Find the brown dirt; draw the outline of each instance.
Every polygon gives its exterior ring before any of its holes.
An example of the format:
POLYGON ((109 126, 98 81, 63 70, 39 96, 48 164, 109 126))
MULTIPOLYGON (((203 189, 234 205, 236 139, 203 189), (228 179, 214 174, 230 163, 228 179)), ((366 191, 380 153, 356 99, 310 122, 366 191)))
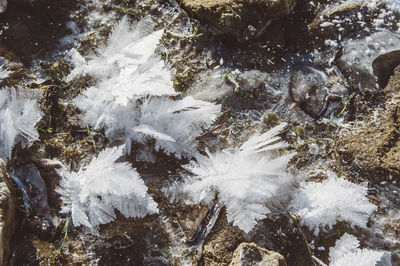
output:
POLYGON ((399 127, 400 111, 397 103, 400 98, 399 87, 400 89, 400 67, 397 67, 393 76, 391 77, 387 86, 384 90, 385 96, 384 98, 385 102, 383 107, 377 107, 371 110, 361 124, 350 129, 346 129, 341 131, 338 143, 339 149, 344 155, 349 163, 359 169, 361 173, 368 176, 370 180, 378 182, 387 179, 389 174, 399 176, 400 174, 400 136, 399 127))
POLYGON ((211 265, 209 266, 218 265, 227 265, 231 262, 234 250, 238 247, 239 244, 246 241, 246 240, 242 235, 241 231, 237 228, 228 223, 226 216, 226 212, 225 207, 221 212, 214 226, 209 235, 206 239, 203 248, 203 252, 201 260, 201 265, 211 265))

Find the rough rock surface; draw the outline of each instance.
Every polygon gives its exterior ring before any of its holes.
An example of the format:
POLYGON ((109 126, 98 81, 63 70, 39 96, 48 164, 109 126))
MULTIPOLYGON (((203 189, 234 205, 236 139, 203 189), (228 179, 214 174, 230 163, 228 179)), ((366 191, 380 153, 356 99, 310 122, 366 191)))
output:
POLYGON ((17 228, 18 223, 15 216, 16 214, 16 208, 14 199, 11 197, 10 192, 6 184, 6 178, 9 178, 6 170, 5 165, 2 159, 0 159, 0 265, 8 265, 8 264, 12 250, 12 237, 17 228))
POLYGON ((351 161, 361 169, 364 173, 374 178, 372 179, 382 178, 387 175, 382 175, 388 173, 398 175, 400 174, 400 165, 398 164, 400 157, 400 138, 399 127, 400 111, 396 103, 400 100, 400 95, 399 91, 400 85, 400 65, 395 70, 393 75, 390 79, 388 84, 384 90, 385 94, 385 103, 383 107, 378 107, 372 112, 367 120, 359 126, 355 126, 350 130, 342 130, 340 139, 339 146, 343 153, 350 156, 347 161, 351 161))
POLYGON ((372 66, 373 68, 374 75, 377 76, 379 86, 383 88, 387 85, 390 78, 390 76, 394 74, 394 70, 400 63, 400 50, 396 50, 381 55, 374 59, 372 66))
POLYGON ((220 214, 219 217, 209 235, 206 239, 203 249, 203 256, 202 258, 204 265, 211 265, 209 266, 218 265, 227 265, 231 262, 233 253, 236 248, 240 243, 245 241, 245 239, 238 228, 234 227, 227 222, 226 211, 223 209, 220 214))
POLYGON ((282 255, 276 252, 267 250, 259 247, 254 243, 241 243, 234 252, 232 262, 228 265, 233 266, 249 266, 253 265, 266 266, 285 266, 287 265, 282 255))
POLYGON ((182 7, 189 13, 189 15, 198 19, 203 23, 206 23, 214 27, 220 33, 235 37, 239 40, 243 41, 255 37, 263 32, 271 19, 275 19, 288 14, 294 2, 293 0, 244 0, 183 0, 181 2, 182 7))

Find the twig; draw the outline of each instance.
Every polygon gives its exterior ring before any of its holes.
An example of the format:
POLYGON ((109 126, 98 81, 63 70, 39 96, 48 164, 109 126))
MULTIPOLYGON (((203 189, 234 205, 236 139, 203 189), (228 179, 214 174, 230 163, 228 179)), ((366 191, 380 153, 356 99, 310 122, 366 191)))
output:
POLYGON ((206 132, 200 136, 196 137, 196 140, 200 140, 206 138, 212 134, 212 133, 221 128, 227 125, 228 123, 229 122, 225 122, 220 125, 206 132))

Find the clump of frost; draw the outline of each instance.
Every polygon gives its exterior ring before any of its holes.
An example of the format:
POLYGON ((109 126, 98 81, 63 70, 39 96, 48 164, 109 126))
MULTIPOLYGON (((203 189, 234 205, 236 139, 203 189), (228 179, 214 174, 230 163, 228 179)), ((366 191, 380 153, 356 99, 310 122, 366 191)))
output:
POLYGON ((334 224, 339 220, 343 220, 348 222, 353 225, 366 228, 369 217, 378 207, 370 202, 366 197, 368 189, 366 185, 359 185, 348 181, 344 178, 337 178, 333 173, 329 178, 319 183, 313 182, 307 182, 303 183, 299 191, 295 196, 291 203, 291 207, 294 212, 301 217, 302 223, 308 226, 311 230, 315 229, 314 234, 318 236, 320 225, 323 229, 327 226, 331 229, 334 224))
POLYGON ((154 55, 154 51, 162 34, 162 30, 143 36, 144 26, 138 25, 136 31, 130 31, 128 20, 124 17, 113 30, 109 38, 107 46, 99 50, 97 55, 93 56, 87 61, 75 50, 71 50, 68 55, 69 59, 76 67, 67 78, 67 81, 84 74, 89 74, 97 81, 96 85, 88 88, 79 96, 73 100, 74 104, 84 112, 82 119, 82 124, 106 129, 106 136, 112 141, 121 131, 123 132, 136 112, 136 100, 141 97, 152 95, 175 95, 169 71, 165 68, 162 60, 154 55))
MULTIPOLYGON (((144 101, 140 109, 141 114, 137 126, 131 128, 127 134, 126 141, 129 147, 131 139, 144 144, 147 140, 155 139, 155 149, 164 151, 167 155, 174 154, 177 158, 188 157, 192 157, 195 155, 197 144, 196 138, 203 132, 203 128, 209 126, 215 119, 220 112, 221 106, 216 104, 194 99, 195 98, 189 96, 175 101, 166 97, 153 97, 144 101)), ((128 153, 131 153, 129 148, 128 153)))
POLYGON ((57 190, 61 195, 61 199, 65 204, 62 208, 61 213, 71 213, 72 221, 75 226, 83 225, 95 231, 98 225, 107 223, 115 219, 115 208, 126 217, 143 217, 149 214, 158 213, 158 208, 156 204, 147 192, 147 188, 136 170, 132 168, 127 162, 114 162, 123 154, 123 147, 121 147, 108 148, 99 153, 98 157, 93 159, 85 169, 81 169, 77 172, 65 172, 60 184, 61 187, 57 190))
POLYGON ((34 125, 41 119, 42 115, 36 100, 29 97, 27 92, 20 88, 17 89, 6 87, 1 89, 0 90, 0 157, 6 161, 10 158, 13 148, 16 143, 20 143, 22 147, 27 147, 33 144, 34 141, 38 140, 39 135, 34 125))
POLYGON ((177 95, 173 88, 170 71, 165 67, 163 62, 160 57, 155 55, 154 52, 164 31, 161 30, 153 32, 144 36, 143 31, 147 34, 148 29, 144 30, 144 26, 137 25, 136 29, 131 31, 126 16, 114 28, 109 37, 107 46, 98 50, 98 54, 93 56, 86 60, 75 50, 71 50, 67 56, 71 62, 76 66, 67 78, 67 81, 79 76, 87 74, 94 78, 98 83, 94 86, 87 89, 83 96, 79 97, 76 103, 81 109, 86 110, 84 99, 97 94, 95 108, 100 111, 106 106, 109 101, 126 106, 130 100, 147 95, 177 95))
POLYGON ((356 237, 349 234, 345 233, 336 243, 334 247, 330 248, 330 254, 329 258, 330 262, 330 266, 351 266, 355 265, 364 266, 374 266, 378 263, 380 265, 391 266, 390 253, 382 251, 378 251, 367 249, 359 249, 359 242, 356 237))
MULTIPOLYGON (((170 72, 159 57, 155 56, 154 52, 162 35, 162 30, 145 35, 142 35, 149 30, 144 25, 138 25, 136 30, 130 31, 129 25, 125 17, 113 30, 109 38, 108 45, 99 51, 99 55, 93 57, 87 61, 76 52, 70 51, 69 58, 76 66, 67 79, 71 79, 85 73, 91 76, 97 80, 97 84, 84 91, 82 95, 74 99, 73 103, 84 112, 81 118, 82 125, 90 125, 96 129, 105 129, 105 135, 111 142, 125 136, 126 152, 130 155, 132 139, 143 144, 149 140, 155 140, 155 150, 162 150, 167 154, 174 154, 177 158, 188 157, 193 157, 197 143, 195 138, 202 133, 202 128, 212 123, 220 111, 221 106, 187 97, 175 101, 167 97, 178 94, 173 89, 170 72)), ((152 158, 147 155, 140 155, 141 159, 152 158)))
POLYGON ((286 147, 285 143, 280 141, 279 134, 287 124, 283 123, 261 135, 256 134, 249 139, 239 148, 226 149, 213 153, 207 152, 207 156, 197 155, 196 161, 192 161, 187 165, 183 167, 193 174, 183 184, 179 184, 171 190, 179 190, 190 197, 195 203, 204 202, 209 204, 217 193, 219 202, 227 207, 227 217, 229 222, 233 221, 233 224, 237 226, 244 231, 248 232, 257 224, 257 220, 265 218, 270 211, 266 205, 277 195, 280 190, 285 190, 294 178, 286 170, 288 162, 292 158, 293 153, 275 157, 273 156, 272 151, 286 147))

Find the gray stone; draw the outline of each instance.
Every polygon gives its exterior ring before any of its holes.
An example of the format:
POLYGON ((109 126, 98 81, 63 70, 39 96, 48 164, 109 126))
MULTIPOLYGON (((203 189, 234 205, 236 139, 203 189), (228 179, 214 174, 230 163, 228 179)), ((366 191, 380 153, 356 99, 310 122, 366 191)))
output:
POLYGON ((396 50, 400 50, 400 40, 394 33, 387 31, 380 31, 360 39, 350 39, 343 44, 343 55, 338 59, 337 64, 338 66, 345 75, 349 77, 350 85, 358 87, 361 92, 370 91, 376 91, 378 88, 377 84, 378 80, 373 73, 373 62, 378 56, 396 50))
POLYGON ((381 88, 385 88, 389 81, 389 78, 394 74, 394 70, 399 64, 400 66, 400 50, 397 50, 382 54, 375 58, 372 64, 373 70, 374 75, 378 78, 378 83, 380 87, 381 88))
POLYGON ((267 250, 259 247, 254 243, 241 243, 236 249, 233 254, 233 258, 229 266, 285 266, 287 265, 282 255, 276 252, 267 250))
POLYGON ((326 86, 328 79, 327 75, 323 72, 314 68, 304 66, 297 71, 292 74, 289 87, 290 94, 293 100, 303 111, 311 116, 315 117, 319 117, 323 113, 326 106, 326 98, 329 90, 326 86))

